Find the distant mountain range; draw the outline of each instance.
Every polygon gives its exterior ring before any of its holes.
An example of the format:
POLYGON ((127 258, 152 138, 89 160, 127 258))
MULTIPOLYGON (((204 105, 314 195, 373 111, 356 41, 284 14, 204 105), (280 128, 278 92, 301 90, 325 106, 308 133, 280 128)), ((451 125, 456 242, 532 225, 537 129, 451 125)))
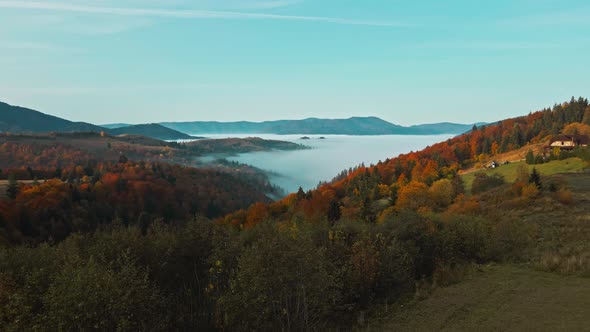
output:
POLYGON ((118 127, 117 129, 112 129, 83 122, 74 122, 26 108, 15 106, 0 102, 0 132, 29 133, 64 132, 105 132, 111 135, 140 135, 161 140, 167 140, 190 139, 194 137, 159 124, 131 125, 118 127))
POLYGON ((302 120, 285 120, 258 122, 249 122, 245 121, 235 122, 220 122, 208 121, 186 122, 167 122, 159 123, 165 126, 185 133, 196 134, 228 134, 232 133, 253 134, 281 134, 328 135, 332 134, 349 135, 425 135, 448 134, 460 134, 471 130, 474 124, 466 124, 444 123, 418 125, 407 127, 396 125, 376 117, 352 117, 347 119, 326 119, 310 118, 302 120))
MULTIPOLYGON (((353 117, 346 119, 327 119, 309 118, 301 120, 283 120, 259 122, 249 122, 245 121, 235 122, 198 121, 194 122, 168 122, 133 125, 123 123, 111 124, 99 126, 83 122, 73 122, 26 108, 15 106, 0 102, 0 132, 31 133, 54 132, 105 132, 112 135, 139 135, 164 140, 192 139, 194 134, 265 134, 338 135, 423 135, 450 134, 461 134, 471 130, 474 124, 437 123, 411 126, 407 127, 394 124, 376 117, 353 117)), ((478 127, 484 123, 477 123, 478 127)))

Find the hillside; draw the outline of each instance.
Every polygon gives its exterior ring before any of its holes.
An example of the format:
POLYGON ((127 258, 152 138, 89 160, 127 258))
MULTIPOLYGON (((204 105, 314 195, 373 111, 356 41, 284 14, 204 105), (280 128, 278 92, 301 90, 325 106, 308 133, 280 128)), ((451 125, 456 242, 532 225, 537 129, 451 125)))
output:
POLYGON ((160 124, 182 132, 194 134, 219 134, 234 133, 257 134, 307 134, 312 135, 316 134, 365 135, 423 135, 446 134, 460 134, 472 129, 472 125, 465 125, 445 123, 405 127, 393 124, 376 117, 353 117, 346 119, 325 119, 311 118, 300 120, 285 120, 258 122, 216 122, 212 121, 182 122, 165 122, 160 124))
POLYGON ((427 124, 416 125, 408 127, 408 128, 417 132, 423 132, 427 135, 442 134, 460 134, 465 133, 471 130, 474 125, 478 127, 488 124, 484 123, 468 124, 460 124, 445 122, 441 123, 427 124))
POLYGON ((15 106, 0 102, 0 132, 23 132, 30 133, 53 132, 86 132, 90 131, 99 132, 104 130, 104 128, 87 123, 81 122, 73 122, 26 108, 15 106))
POLYGON ((59 132, 63 133, 82 132, 106 132, 112 135, 140 135, 161 140, 170 140, 193 139, 196 138, 187 134, 156 124, 128 125, 123 124, 113 125, 107 128, 83 122, 74 122, 26 108, 15 106, 0 102, 0 132, 23 133, 38 133, 59 132))
POLYGON ((580 331, 586 329, 588 322, 586 318, 590 316, 590 279, 578 277, 565 278, 554 274, 536 271, 517 266, 493 265, 484 268, 470 276, 466 280, 452 286, 435 290, 431 296, 421 301, 415 301, 400 307, 390 309, 390 314, 381 320, 376 319, 371 321, 368 331, 499 331, 505 330, 522 331, 580 331))
POLYGON ((199 154, 232 154, 264 151, 277 150, 295 150, 306 149, 307 147, 303 145, 290 142, 274 140, 267 140, 254 137, 248 138, 238 138, 216 139, 207 139, 189 142, 183 144, 190 150, 199 154))
POLYGON ((121 127, 113 129, 109 129, 108 132, 113 135, 140 135, 157 139, 162 140, 182 140, 193 139, 198 138, 186 134, 163 126, 158 124, 144 124, 140 125, 133 125, 121 127))
POLYGON ((265 183, 251 182, 239 168, 232 172, 170 165, 150 160, 196 160, 196 153, 182 143, 145 146, 106 135, 87 134, 31 135, 18 138, 6 134, 0 152, 7 199, 0 201, 0 243, 13 249, 0 251, 0 303, 10 303, 10 310, 1 311, 0 330, 30 330, 40 325, 58 329, 65 320, 81 328, 100 326, 110 330, 131 326, 140 331, 142 324, 160 324, 163 330, 342 330, 378 328, 415 330, 460 329, 504 330, 512 328, 574 328, 589 326, 586 311, 590 267, 589 222, 590 148, 582 146, 571 149, 542 149, 544 155, 524 156, 529 165, 515 163, 476 173, 469 189, 460 172, 484 161, 537 144, 546 145, 552 137, 571 130, 590 131, 590 104, 583 97, 475 130, 434 145, 372 165, 353 168, 307 192, 301 190, 273 203, 256 195, 265 183), (111 309, 103 310, 115 297, 127 299, 111 309), (35 176, 50 174, 55 179, 36 184, 35 176), (14 174, 34 182, 21 186, 14 182, 14 174), (70 140, 71 144, 56 144, 56 140, 70 140), (43 241, 52 245, 29 246, 43 241), (79 312, 87 313, 80 322, 79 312), (504 178, 492 172, 504 172, 504 178), (201 216, 215 217, 213 222, 201 216))

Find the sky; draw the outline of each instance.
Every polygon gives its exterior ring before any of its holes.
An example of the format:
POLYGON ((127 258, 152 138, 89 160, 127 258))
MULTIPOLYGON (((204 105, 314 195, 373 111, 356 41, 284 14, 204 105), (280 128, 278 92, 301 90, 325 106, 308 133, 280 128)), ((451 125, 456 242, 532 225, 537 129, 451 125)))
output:
POLYGON ((320 118, 346 118, 352 116, 377 116, 394 123, 405 125, 446 121, 463 123, 488 122, 525 114, 579 96, 590 97, 590 3, 585 0, 497 0, 493 1, 449 0, 445 1, 351 0, 26 0, 0 1, 0 101, 27 107, 72 120, 99 124, 119 122, 134 123, 211 120, 221 121, 320 118))

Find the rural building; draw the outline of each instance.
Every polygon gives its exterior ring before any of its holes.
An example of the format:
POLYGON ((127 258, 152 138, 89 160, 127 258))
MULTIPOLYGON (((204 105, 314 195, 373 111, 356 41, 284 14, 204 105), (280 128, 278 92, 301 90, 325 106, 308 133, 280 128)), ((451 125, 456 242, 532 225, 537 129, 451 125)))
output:
POLYGON ((562 150, 571 150, 578 146, 588 146, 589 140, 588 136, 580 135, 560 135, 562 136, 557 136, 552 139, 550 143, 550 148, 558 148, 562 150))

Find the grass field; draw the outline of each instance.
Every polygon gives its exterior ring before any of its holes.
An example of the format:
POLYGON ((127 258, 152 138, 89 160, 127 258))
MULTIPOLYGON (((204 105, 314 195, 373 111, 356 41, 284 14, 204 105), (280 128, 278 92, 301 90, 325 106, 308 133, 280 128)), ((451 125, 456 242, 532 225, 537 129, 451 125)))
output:
MULTIPOLYGON (((584 168, 588 167, 588 163, 578 158, 569 158, 571 159, 553 161, 544 164, 534 165, 526 165, 529 167, 529 171, 535 168, 542 175, 547 176, 560 173, 569 173, 582 171, 584 168)), ((517 170, 520 164, 526 164, 522 161, 500 166, 497 168, 472 172, 461 175, 461 177, 464 182, 466 190, 470 193, 471 186, 475 177, 475 174, 479 172, 484 172, 489 175, 496 174, 502 175, 507 182, 513 182, 516 178, 517 170)))
POLYGON ((497 265, 485 267, 463 282, 449 287, 438 289, 427 299, 413 302, 402 307, 396 307, 386 320, 379 322, 373 321, 369 331, 586 331, 590 330, 590 278, 566 277, 512 265, 497 265))
MULTIPOLYGON (((489 265, 472 272, 457 284, 435 290, 425 300, 415 300, 402 306, 389 306, 388 311, 381 309, 369 320, 370 324, 360 331, 582 331, 590 331, 590 172, 578 172, 585 164, 574 159, 540 165, 539 170, 546 175, 545 179, 565 184, 572 197, 570 204, 563 204, 554 198, 555 193, 547 192, 523 204, 496 206, 491 201, 482 208, 481 214, 493 220, 514 220, 533 226, 534 232, 531 251, 522 265, 509 264, 489 265)), ((513 164, 490 172, 502 172, 510 181, 518 165, 513 164)))

